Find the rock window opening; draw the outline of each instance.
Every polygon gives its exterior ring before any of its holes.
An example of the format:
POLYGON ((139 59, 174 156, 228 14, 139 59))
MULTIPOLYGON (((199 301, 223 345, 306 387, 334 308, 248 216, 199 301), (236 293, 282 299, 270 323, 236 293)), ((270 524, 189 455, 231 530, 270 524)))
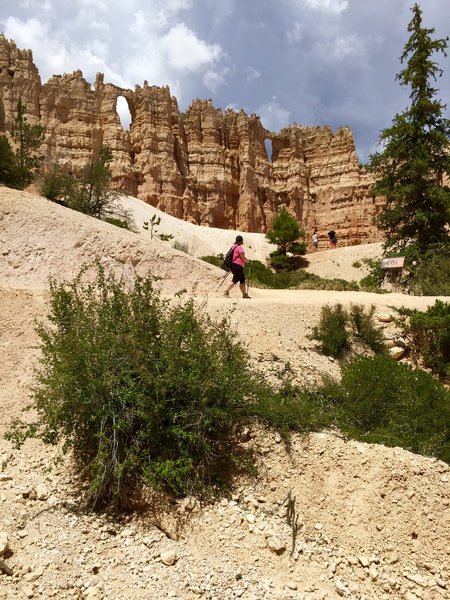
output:
POLYGON ((267 157, 268 161, 272 162, 272 141, 269 139, 265 139, 264 141, 266 152, 267 157))
POLYGON ((118 96, 116 104, 116 110, 120 120, 121 125, 124 130, 129 130, 132 118, 126 98, 122 96, 118 96))

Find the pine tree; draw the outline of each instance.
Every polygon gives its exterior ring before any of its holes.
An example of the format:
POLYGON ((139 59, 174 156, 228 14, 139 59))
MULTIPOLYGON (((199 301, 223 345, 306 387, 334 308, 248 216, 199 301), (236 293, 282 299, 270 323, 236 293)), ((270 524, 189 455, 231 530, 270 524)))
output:
POLYGON ((298 239, 302 233, 296 219, 288 213, 285 207, 283 206, 275 217, 273 221, 272 229, 267 232, 266 235, 270 242, 278 245, 280 254, 284 256, 287 254, 288 245, 298 239))
POLYGON ((37 152, 41 144, 44 131, 44 128, 40 125, 31 125, 25 116, 25 106, 20 99, 17 105, 17 113, 13 124, 12 135, 17 147, 15 154, 16 173, 14 187, 22 189, 31 183, 35 177, 43 159, 37 152))
POLYGON ((422 27, 422 11, 417 3, 412 8, 413 17, 407 28, 411 35, 400 58, 405 67, 396 77, 402 86, 410 87, 411 106, 402 113, 394 117, 392 126, 380 132, 380 140, 383 150, 371 156, 370 168, 377 178, 374 193, 386 197, 386 203, 378 218, 378 227, 386 233, 385 250, 407 253, 410 257, 420 257, 440 244, 449 245, 448 226, 450 219, 450 188, 443 185, 445 175, 450 175, 450 121, 443 116, 446 106, 436 99, 437 90, 433 86, 433 81, 442 76, 442 71, 432 58, 435 53, 440 52, 446 56, 448 39, 432 39, 435 30, 422 27))

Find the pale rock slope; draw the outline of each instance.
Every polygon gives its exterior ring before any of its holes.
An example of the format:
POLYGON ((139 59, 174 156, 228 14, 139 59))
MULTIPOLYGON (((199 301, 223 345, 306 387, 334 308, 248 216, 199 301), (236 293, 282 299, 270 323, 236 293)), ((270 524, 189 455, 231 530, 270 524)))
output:
MULTIPOLYGON (((73 483, 70 458, 33 440, 17 452, 2 435, 29 400, 29 388, 39 354, 34 321, 46 317, 48 276, 70 280, 84 263, 96 259, 125 279, 149 272, 159 275, 162 292, 169 297, 182 288, 212 315, 227 316, 248 349, 256 367, 270 373, 291 363, 296 381, 312 385, 325 373, 338 376, 339 366, 319 353, 308 335, 325 303, 376 305, 377 313, 401 305, 424 308, 436 299, 348 292, 323 292, 250 289, 252 301, 242 300, 236 292, 230 300, 222 297, 222 271, 147 235, 127 232, 53 204, 37 196, 0 188, 0 405, 0 600, 36 598, 111 600, 173 598, 183 600, 331 600, 342 598, 365 600, 441 600, 450 599, 450 468, 445 463, 400 449, 347 441, 336 431, 293 437, 289 452, 276 434, 256 429, 249 431, 249 444, 254 448, 259 465, 258 479, 237 481, 231 497, 203 508, 187 500, 175 506, 181 521, 178 530, 169 518, 155 520, 154 514, 125 515, 117 521, 102 514, 86 514, 77 510, 78 493, 73 483)), ((310 269, 356 280, 355 259, 347 248, 309 255, 310 269)), ((171 222, 179 242, 195 236, 198 254, 216 254, 237 233, 229 231, 211 234, 211 230, 193 230, 186 224, 171 222)), ((248 255, 261 251, 252 237, 248 255)), ((170 234, 168 220, 162 218, 160 231, 170 234)), ((374 249, 357 246, 359 259, 374 249)))

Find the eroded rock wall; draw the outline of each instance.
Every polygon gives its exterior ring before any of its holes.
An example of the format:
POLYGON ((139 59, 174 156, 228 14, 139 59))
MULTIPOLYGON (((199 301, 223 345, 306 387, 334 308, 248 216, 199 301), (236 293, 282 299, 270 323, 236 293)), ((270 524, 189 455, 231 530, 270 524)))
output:
POLYGON ((215 108, 210 100, 195 100, 185 113, 181 112, 168 87, 149 86, 147 82, 131 91, 106 83, 100 73, 92 87, 84 78, 81 71, 55 76, 42 85, 30 50, 18 50, 15 44, 0 35, 0 130, 10 132, 19 98, 26 106, 27 118, 46 127, 42 150, 49 162, 61 162, 69 172, 77 173, 104 143, 113 153, 112 171, 115 185, 174 216, 202 225, 250 231, 266 232, 280 206, 285 205, 306 230, 308 237, 315 226, 323 236, 331 228, 337 230, 340 244, 354 244, 376 241, 380 236, 371 222, 380 201, 371 196, 372 179, 359 167, 351 130, 344 128, 333 133, 330 128, 291 126, 277 133, 266 131, 257 115, 215 108), (118 96, 126 98, 131 116, 130 130, 123 129, 117 110, 118 96))

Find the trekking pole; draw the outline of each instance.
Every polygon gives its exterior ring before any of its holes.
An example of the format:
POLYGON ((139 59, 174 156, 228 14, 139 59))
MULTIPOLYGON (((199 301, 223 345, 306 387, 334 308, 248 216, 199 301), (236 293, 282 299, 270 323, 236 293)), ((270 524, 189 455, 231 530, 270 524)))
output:
POLYGON ((227 270, 224 277, 222 279, 215 291, 217 292, 223 284, 227 277, 230 271, 228 270, 227 270))
POLYGON ((249 295, 249 289, 251 269, 251 260, 249 263, 248 274, 246 288, 246 294, 249 295))

